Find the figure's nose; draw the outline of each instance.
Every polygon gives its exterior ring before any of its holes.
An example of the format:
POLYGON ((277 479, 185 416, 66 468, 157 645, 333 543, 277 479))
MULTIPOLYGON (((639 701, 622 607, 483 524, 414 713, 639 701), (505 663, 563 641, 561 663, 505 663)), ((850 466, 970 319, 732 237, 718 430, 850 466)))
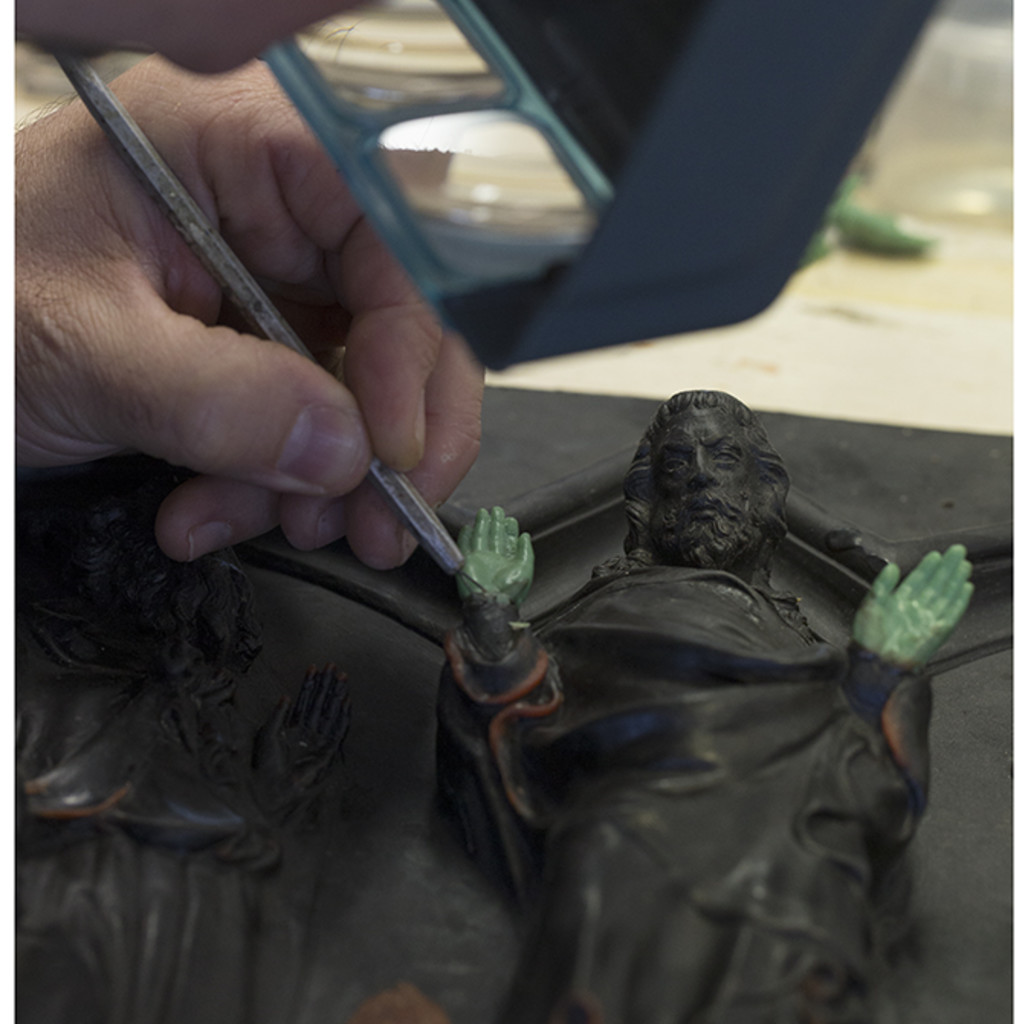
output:
POLYGON ((688 486, 692 489, 702 489, 713 485, 716 481, 710 456, 702 450, 698 450, 694 457, 693 467, 688 486))

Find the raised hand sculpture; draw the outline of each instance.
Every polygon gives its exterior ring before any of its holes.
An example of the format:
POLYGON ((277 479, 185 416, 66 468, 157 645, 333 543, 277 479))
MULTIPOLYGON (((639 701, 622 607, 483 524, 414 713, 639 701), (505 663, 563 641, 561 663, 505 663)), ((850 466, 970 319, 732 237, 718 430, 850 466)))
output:
POLYGON ((459 593, 464 602, 480 595, 499 603, 521 605, 532 583, 534 564, 534 556, 529 534, 520 534, 517 521, 511 517, 506 517, 502 509, 496 507, 489 513, 483 509, 479 511, 473 525, 462 530, 459 537, 459 546, 465 558, 465 563, 457 579, 459 593))
POLYGON ((900 570, 894 562, 887 565, 874 581, 871 592, 858 610, 853 626, 854 640, 893 664, 912 669, 922 667, 946 640, 965 611, 973 592, 973 586, 969 581, 971 570, 963 545, 953 545, 943 556, 934 551, 927 555, 899 586, 900 570))

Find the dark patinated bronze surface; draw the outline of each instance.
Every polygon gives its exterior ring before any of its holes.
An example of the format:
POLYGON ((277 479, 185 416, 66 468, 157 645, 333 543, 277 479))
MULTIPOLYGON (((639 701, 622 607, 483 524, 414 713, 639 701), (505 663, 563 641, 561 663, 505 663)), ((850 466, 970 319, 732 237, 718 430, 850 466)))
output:
MULTIPOLYGON (((519 911, 467 857, 435 805, 434 710, 443 636, 460 618, 451 580, 418 555, 400 572, 374 573, 353 561, 343 546, 299 554, 275 536, 195 566, 174 567, 156 557, 146 513, 172 481, 158 465, 132 460, 20 483, 18 510, 18 1000, 23 1022, 343 1022, 374 993, 412 983, 457 1024, 495 1020, 525 943, 519 911)), ((790 533, 775 558, 774 584, 802 597, 801 610, 825 640, 844 647, 853 612, 880 557, 911 564, 924 550, 961 539, 975 564, 976 595, 967 616, 934 665, 930 803, 905 859, 910 891, 898 914, 900 940, 875 977, 875 1021, 1009 1021, 1011 1004, 1010 651, 1010 440, 765 415, 764 422, 796 485, 789 502, 790 533)), ((535 622, 585 584, 592 567, 620 551, 623 527, 619 482, 656 402, 494 391, 486 407, 484 456, 443 514, 452 528, 467 523, 480 505, 501 504, 536 536, 538 578, 523 615, 535 622)))

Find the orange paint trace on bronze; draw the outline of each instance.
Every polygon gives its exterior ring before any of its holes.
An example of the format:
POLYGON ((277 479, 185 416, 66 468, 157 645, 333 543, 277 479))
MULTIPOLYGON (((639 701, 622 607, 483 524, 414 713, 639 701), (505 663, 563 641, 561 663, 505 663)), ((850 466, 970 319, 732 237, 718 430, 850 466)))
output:
POLYGON ((401 982, 396 986, 370 997, 360 1004, 346 1024, 451 1024, 450 1019, 441 1007, 422 993, 416 986, 406 982, 401 982))
POLYGON ((525 697, 541 683, 547 674, 548 658, 546 651, 540 650, 533 667, 521 683, 509 691, 491 695, 473 692, 466 682, 466 661, 453 634, 448 634, 443 644, 455 680, 461 690, 474 700, 482 704, 510 704, 525 697))
MULTIPOLYGON (((101 814, 118 804, 131 790, 131 782, 122 785, 102 801, 87 806, 77 807, 63 806, 55 808, 40 808, 32 810, 36 817, 55 820, 70 820, 90 817, 101 814)), ((25 784, 25 793, 30 796, 46 794, 46 786, 35 779, 25 784)))

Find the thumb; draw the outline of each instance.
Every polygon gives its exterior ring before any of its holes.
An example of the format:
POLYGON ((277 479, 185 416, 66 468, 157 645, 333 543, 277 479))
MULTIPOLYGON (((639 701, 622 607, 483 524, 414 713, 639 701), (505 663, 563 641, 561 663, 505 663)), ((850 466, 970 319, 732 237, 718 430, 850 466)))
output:
POLYGON ((51 450, 73 451, 77 443, 94 457, 97 451, 137 450, 206 474, 256 484, 276 491, 309 494, 343 494, 355 487, 366 474, 371 452, 365 427, 354 397, 324 369, 280 345, 220 327, 208 327, 190 316, 174 313, 157 301, 123 307, 119 319, 104 318, 102 337, 72 339, 73 359, 47 362, 59 378, 42 381, 43 398, 34 402, 37 420, 48 396, 59 396, 61 437, 50 443, 51 450))

